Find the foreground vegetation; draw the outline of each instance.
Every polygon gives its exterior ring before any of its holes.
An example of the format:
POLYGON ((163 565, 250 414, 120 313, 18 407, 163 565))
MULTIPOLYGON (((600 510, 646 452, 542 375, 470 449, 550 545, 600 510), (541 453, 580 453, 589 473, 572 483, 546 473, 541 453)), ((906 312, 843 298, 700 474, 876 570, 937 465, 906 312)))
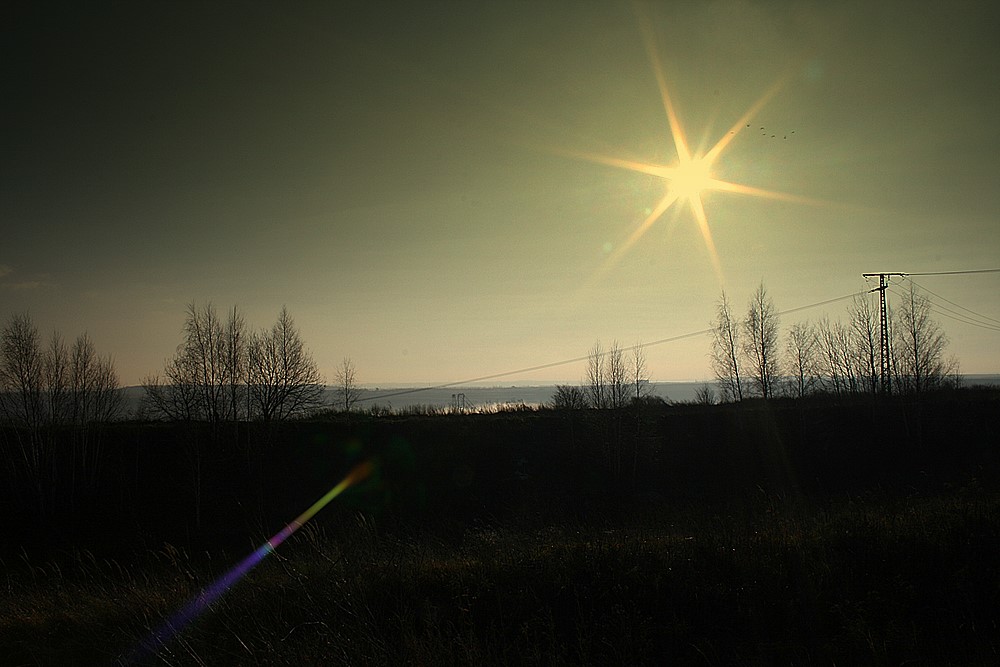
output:
POLYGON ((754 507, 717 515, 690 507, 631 519, 556 525, 481 524, 454 534, 383 529, 363 514, 334 533, 307 526, 181 633, 146 655, 134 652, 162 622, 211 583, 235 560, 227 554, 193 553, 166 545, 129 563, 99 558, 88 552, 45 562, 7 562, 6 601, 0 613, 0 662, 7 664, 103 664, 133 660, 147 664, 856 664, 995 664, 998 657, 997 623, 1000 618, 1000 497, 969 489, 946 497, 850 501, 819 508, 761 502, 754 507))
MULTIPOLYGON (((638 405, 628 410, 543 410, 477 415, 333 417, 275 425, 130 423, 53 433, 54 457, 43 478, 7 476, 0 492, 8 539, 0 544, 4 589, 0 601, 0 664, 74 665, 391 664, 996 664, 1000 605, 1000 457, 995 446, 1000 423, 996 390, 975 390, 889 401, 798 400, 719 405, 638 405), (322 495, 358 461, 373 461, 376 474, 351 488, 175 633, 158 631, 192 600, 205 600, 211 585, 322 495), (88 458, 75 459, 85 434, 88 458)), ((6 428, 0 436, 14 443, 20 432, 6 428)))

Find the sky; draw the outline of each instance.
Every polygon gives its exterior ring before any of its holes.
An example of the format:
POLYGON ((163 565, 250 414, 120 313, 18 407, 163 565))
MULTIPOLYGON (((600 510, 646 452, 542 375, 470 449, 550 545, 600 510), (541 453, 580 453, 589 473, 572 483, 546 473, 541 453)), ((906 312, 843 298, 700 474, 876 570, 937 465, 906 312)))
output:
MULTIPOLYGON (((255 328, 269 327, 286 305, 323 374, 332 383, 336 366, 349 356, 364 384, 448 383, 584 357, 597 340, 626 346, 683 337, 645 349, 651 381, 710 379, 708 327, 723 289, 739 312, 762 282, 780 312, 870 290, 864 272, 930 273, 1000 268, 1000 45, 1000 9, 983 2, 541 2, 307 3, 23 3, 3 20, 0 178, 0 320, 26 311, 44 335, 89 333, 100 353, 111 354, 124 385, 158 374, 180 341, 186 303, 239 306, 255 328), (676 166, 690 162, 709 168, 713 187, 685 192, 676 166)), ((1000 272, 911 277, 933 295, 937 316, 965 373, 1000 373, 1000 272), (951 317, 974 312, 981 327, 951 317)), ((504 376, 496 382, 582 381, 585 364, 578 362, 504 376)), ((782 324, 845 317, 848 299, 783 314, 782 324)), ((894 277, 892 289, 901 294, 910 283, 894 277)))

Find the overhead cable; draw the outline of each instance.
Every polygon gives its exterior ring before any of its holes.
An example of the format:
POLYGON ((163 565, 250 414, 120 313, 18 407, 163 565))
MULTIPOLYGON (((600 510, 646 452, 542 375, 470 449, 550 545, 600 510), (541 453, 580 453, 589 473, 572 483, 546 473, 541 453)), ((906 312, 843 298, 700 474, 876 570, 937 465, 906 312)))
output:
MULTIPOLYGON (((590 359, 592 355, 585 355, 524 368, 487 375, 425 387, 403 389, 360 398, 359 401, 371 401, 428 391, 444 389, 512 376, 580 362, 590 359)), ((678 341, 708 334, 712 332, 712 327, 690 332, 622 348, 621 351, 626 352, 678 341)), ((809 309, 855 297, 865 292, 856 292, 846 295, 780 311, 777 315, 784 315, 809 309)))

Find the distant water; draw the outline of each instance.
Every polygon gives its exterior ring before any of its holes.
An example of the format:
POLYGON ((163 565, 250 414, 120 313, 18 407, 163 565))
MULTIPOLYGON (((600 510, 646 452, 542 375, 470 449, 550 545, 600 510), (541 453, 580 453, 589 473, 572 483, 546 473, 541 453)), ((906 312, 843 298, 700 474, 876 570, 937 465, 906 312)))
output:
MULTIPOLYGON (((468 410, 498 406, 523 404, 532 407, 550 403, 557 387, 553 385, 520 386, 418 387, 362 388, 358 407, 364 411, 375 405, 396 411, 417 407, 447 408, 464 406, 468 410)), ((670 401, 685 401, 694 400, 696 393, 706 383, 678 382, 651 383, 651 394, 670 401)), ((142 387, 129 387, 125 389, 127 410, 136 415, 143 393, 142 387)), ((335 389, 328 387, 323 397, 324 403, 331 406, 336 399, 335 389)))
MULTIPOLYGON (((448 407, 463 405, 468 409, 502 405, 514 405, 523 404, 533 407, 551 402, 557 385, 545 385, 525 386, 465 387, 393 388, 363 389, 359 405, 364 409, 374 405, 399 410, 417 406, 448 407)), ((697 392, 706 385, 717 391, 716 384, 711 381, 695 382, 663 382, 650 384, 651 394, 670 402, 690 402, 696 400, 697 392)), ((964 385, 1000 385, 1000 375, 969 375, 964 377, 964 385)), ((329 401, 333 401, 334 393, 329 390, 329 401)))
MULTIPOLYGON (((362 390, 360 405, 365 409, 373 404, 399 411, 416 406, 449 407, 463 405, 468 409, 502 405, 515 405, 522 404, 533 407, 550 403, 556 390, 556 385, 539 385, 535 386, 499 386, 489 387, 475 386, 465 387, 366 389, 362 390)), ((693 401, 699 388, 703 387, 705 382, 665 382, 651 384, 651 394, 669 401, 693 401)))
MULTIPOLYGON (((362 388, 358 407, 364 411, 375 405, 396 411, 423 406, 438 408, 463 407, 470 410, 498 406, 523 404, 532 407, 545 404, 551 401, 556 388, 554 384, 536 385, 482 386, 362 388)), ((715 389, 714 382, 703 381, 699 382, 667 382, 651 383, 651 394, 670 402, 694 401, 698 390, 707 385, 715 389)), ((1000 375, 967 375, 963 377, 965 386, 980 385, 1000 385, 1000 375)), ((143 393, 142 387, 129 387, 125 389, 127 409, 134 415, 143 393)), ((329 387, 324 394, 324 402, 331 406, 335 398, 335 391, 329 387)))

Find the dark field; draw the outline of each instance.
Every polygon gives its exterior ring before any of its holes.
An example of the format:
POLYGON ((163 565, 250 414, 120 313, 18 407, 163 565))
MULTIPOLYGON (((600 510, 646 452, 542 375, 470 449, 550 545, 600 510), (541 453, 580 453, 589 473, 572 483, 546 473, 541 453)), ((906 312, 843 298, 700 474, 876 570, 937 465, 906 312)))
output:
MULTIPOLYGON (((624 411, 525 411, 485 415, 328 419, 275 425, 114 424, 85 435, 99 467, 80 456, 81 432, 53 434, 65 447, 50 461, 41 486, 11 472, 2 494, 8 528, 2 547, 5 581, 0 606, 0 665, 85 665, 135 662, 148 665, 291 664, 997 664, 1000 629, 1000 403, 995 391, 965 390, 919 399, 839 402, 829 399, 720 406, 645 406, 624 411), (355 462, 373 461, 376 473, 339 497, 176 634, 154 634, 171 617, 338 482, 355 462)), ((19 434, 3 431, 7 447, 19 434)))

